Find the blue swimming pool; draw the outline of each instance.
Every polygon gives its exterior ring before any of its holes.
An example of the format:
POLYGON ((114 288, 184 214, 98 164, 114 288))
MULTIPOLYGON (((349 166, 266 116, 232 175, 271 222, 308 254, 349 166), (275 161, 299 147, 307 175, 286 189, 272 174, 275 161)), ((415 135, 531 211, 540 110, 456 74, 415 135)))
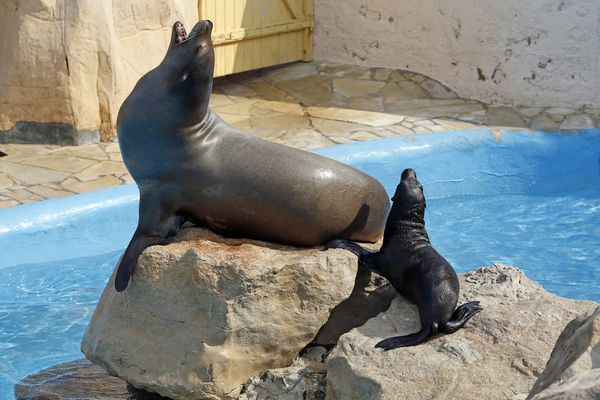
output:
MULTIPOLYGON (((379 179, 389 192, 393 192, 403 168, 411 167, 416 170, 427 197, 426 223, 432 242, 459 272, 499 261, 517 266, 552 292, 567 297, 600 301, 600 130, 566 134, 506 132, 499 138, 486 129, 464 132, 399 137, 321 149, 316 152, 355 166, 379 179)), ((28 374, 61 362, 81 357, 79 346, 82 335, 96 303, 120 254, 134 230, 137 216, 137 189, 133 186, 123 186, 98 192, 22 206, 0 211, 0 399, 13 399, 13 384, 28 374)))

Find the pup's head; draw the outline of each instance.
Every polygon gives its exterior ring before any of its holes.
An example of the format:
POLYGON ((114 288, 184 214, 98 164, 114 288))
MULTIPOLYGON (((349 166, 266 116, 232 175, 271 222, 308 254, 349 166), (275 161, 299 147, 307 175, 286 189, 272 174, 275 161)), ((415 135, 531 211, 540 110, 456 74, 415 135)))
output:
POLYGON ((397 187, 394 195, 392 198, 393 203, 392 208, 400 212, 401 215, 405 215, 412 220, 423 220, 426 206, 426 202, 423 191, 423 188, 417 178, 416 173, 413 169, 405 169, 401 176, 401 180, 397 187))

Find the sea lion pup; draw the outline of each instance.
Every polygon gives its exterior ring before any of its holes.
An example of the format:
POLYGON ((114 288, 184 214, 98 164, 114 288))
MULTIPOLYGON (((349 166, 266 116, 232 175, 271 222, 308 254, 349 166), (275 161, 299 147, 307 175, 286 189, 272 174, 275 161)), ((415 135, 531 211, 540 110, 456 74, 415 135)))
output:
POLYGON ((117 132, 124 162, 139 188, 140 196, 138 226, 118 265, 115 281, 116 291, 123 291, 127 286, 139 256, 147 246, 170 243, 184 222, 188 221, 228 236, 242 237, 300 246, 323 245, 334 238, 376 242, 383 232, 389 205, 389 199, 382 185, 373 178, 349 166, 322 156, 275 143, 238 131, 227 124, 209 108, 214 68, 214 50, 211 38, 212 22, 204 20, 197 23, 188 35, 180 22, 175 23, 167 53, 160 64, 141 78, 120 108, 117 123, 117 132))
POLYGON ((371 252, 353 242, 346 240, 334 240, 327 245, 328 248, 344 248, 359 256, 359 264, 385 277, 400 294, 418 307, 421 323, 420 331, 404 336, 393 337, 381 341, 375 346, 387 350, 419 344, 440 331, 444 333, 453 333, 462 327, 469 319, 482 310, 478 301, 469 302, 456 308, 459 291, 459 281, 453 268, 431 245, 424 223, 424 215, 426 204, 422 186, 417 179, 415 170, 407 169, 402 172, 401 180, 392 199, 393 203, 386 223, 383 243, 379 252, 371 252))

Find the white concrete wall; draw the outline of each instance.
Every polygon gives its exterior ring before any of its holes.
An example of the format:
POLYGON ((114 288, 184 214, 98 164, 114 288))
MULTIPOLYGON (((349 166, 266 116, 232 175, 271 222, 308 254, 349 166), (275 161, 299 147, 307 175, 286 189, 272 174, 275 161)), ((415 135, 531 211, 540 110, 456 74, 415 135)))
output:
POLYGON ((481 0, 475 1, 437 0, 315 0, 315 59, 319 61, 399 68, 425 74, 456 90, 461 96, 490 103, 500 103, 509 105, 565 107, 600 106, 600 0, 481 0))

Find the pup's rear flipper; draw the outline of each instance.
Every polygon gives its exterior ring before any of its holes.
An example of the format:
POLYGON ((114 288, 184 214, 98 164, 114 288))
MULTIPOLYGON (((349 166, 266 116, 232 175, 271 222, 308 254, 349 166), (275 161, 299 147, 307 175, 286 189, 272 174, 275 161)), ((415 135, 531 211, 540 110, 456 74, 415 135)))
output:
POLYGON ((473 301, 464 304, 458 307, 454 312, 450 320, 441 326, 440 329, 442 332, 450 334, 455 332, 459 329, 462 328, 467 321, 482 310, 483 308, 479 306, 480 302, 478 301, 473 301))
POLYGON ((398 336, 385 339, 376 344, 375 348, 381 348, 386 351, 401 347, 405 347, 412 346, 419 344, 423 342, 430 336, 431 336, 432 330, 430 326, 423 326, 420 331, 415 333, 403 336, 398 336))

